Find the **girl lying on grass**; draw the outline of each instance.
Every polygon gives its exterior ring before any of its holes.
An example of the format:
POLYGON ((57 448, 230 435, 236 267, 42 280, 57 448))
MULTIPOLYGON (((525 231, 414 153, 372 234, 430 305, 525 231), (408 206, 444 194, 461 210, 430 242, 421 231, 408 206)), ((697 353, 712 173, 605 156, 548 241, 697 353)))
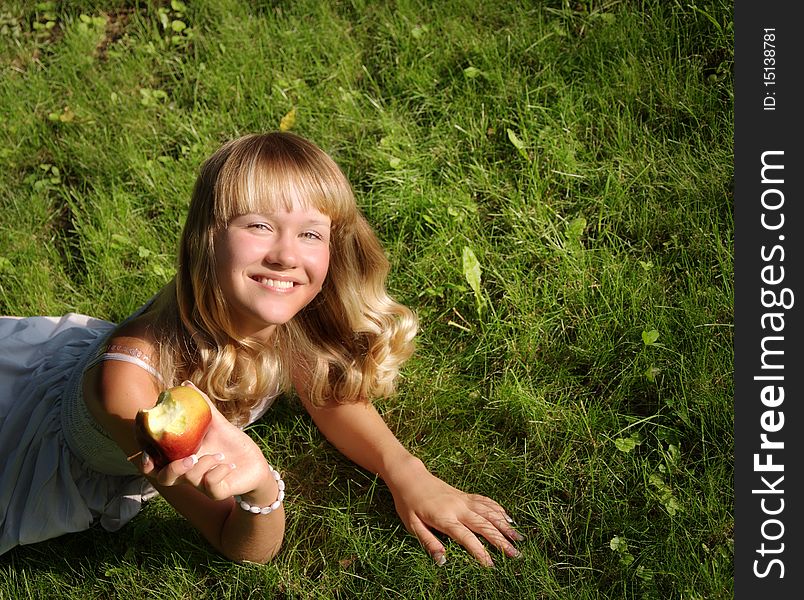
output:
POLYGON ((493 563, 482 538, 511 558, 519 554, 512 542, 521 539, 504 510, 490 498, 464 493, 437 478, 399 443, 370 401, 392 393, 399 368, 412 352, 417 323, 412 312, 389 297, 385 285, 389 266, 377 238, 357 208, 351 188, 335 162, 314 144, 288 132, 245 136, 224 145, 204 163, 195 187, 180 244, 178 270, 174 279, 120 326, 81 315, 0 319, 0 527, 0 552, 99 524, 108 530, 118 530, 140 510, 142 502, 159 493, 189 520, 219 552, 233 560, 268 561, 278 553, 284 536, 283 483, 243 428, 261 417, 279 394, 294 389, 323 435, 349 459, 382 478, 392 493, 400 518, 438 564, 445 563, 445 548, 433 531, 449 535, 485 566, 493 563), (158 468, 135 440, 133 423, 138 410, 153 407, 161 390, 181 384, 201 390, 212 408, 212 423, 197 453, 158 468))

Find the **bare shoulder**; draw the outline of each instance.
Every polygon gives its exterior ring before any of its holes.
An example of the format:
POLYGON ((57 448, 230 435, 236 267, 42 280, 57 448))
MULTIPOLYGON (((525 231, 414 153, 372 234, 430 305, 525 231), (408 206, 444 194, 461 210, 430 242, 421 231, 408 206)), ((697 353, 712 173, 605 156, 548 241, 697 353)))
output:
POLYGON ((148 362, 152 364, 156 364, 156 353, 157 343, 154 337, 149 318, 147 314, 134 319, 119 327, 110 338, 108 342, 108 347, 113 348, 135 350, 148 362))
MULTIPOLYGON (((150 408, 155 404, 161 387, 159 381, 151 374, 138 365, 118 360, 104 360, 87 370, 84 377, 83 388, 84 401, 90 413, 95 419, 125 451, 131 453, 136 451, 138 447, 134 441, 133 424, 137 411, 142 408, 150 408)), ((132 321, 114 333, 108 342, 107 349, 111 351, 126 349, 137 352, 147 363, 156 364, 155 340, 150 336, 146 321, 132 321)))

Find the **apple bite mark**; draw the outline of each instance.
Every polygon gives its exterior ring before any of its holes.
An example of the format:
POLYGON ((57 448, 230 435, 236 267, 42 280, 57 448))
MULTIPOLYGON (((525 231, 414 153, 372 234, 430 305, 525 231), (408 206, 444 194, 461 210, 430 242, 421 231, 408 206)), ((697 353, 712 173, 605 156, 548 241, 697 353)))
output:
POLYGON ((145 412, 145 419, 147 428, 151 430, 155 436, 160 438, 165 434, 170 434, 179 435, 185 430, 187 422, 186 410, 178 402, 163 402, 158 404, 153 408, 145 412))
POLYGON ((152 457, 155 465, 160 468, 168 463, 194 454, 199 448, 211 422, 211 410, 203 396, 192 387, 178 386, 164 391, 159 396, 156 404, 152 409, 140 409, 135 418, 135 436, 142 449, 152 457))

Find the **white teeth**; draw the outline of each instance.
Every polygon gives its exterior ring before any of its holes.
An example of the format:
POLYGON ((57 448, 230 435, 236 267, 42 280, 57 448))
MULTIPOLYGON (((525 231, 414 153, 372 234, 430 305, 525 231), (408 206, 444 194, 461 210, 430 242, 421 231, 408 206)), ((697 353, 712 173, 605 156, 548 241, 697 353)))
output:
POLYGON ((286 280, 275 280, 263 277, 259 279, 261 284, 271 287, 282 289, 287 289, 293 287, 293 282, 286 280))

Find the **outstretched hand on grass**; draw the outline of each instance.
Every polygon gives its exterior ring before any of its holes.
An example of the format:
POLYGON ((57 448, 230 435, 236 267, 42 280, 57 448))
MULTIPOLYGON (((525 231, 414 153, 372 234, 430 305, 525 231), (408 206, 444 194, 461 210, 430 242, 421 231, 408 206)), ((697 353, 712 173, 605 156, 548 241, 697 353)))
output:
POLYGON ((478 536, 483 538, 510 558, 520 557, 520 553, 511 542, 524 540, 523 536, 512 527, 512 520, 498 503, 482 495, 469 494, 455 488, 425 470, 425 474, 412 472, 409 485, 397 486, 392 490, 397 511, 407 530, 417 537, 427 551, 440 566, 446 563, 445 547, 432 530, 441 532, 459 543, 482 565, 490 567, 494 564, 491 556, 478 536))
POLYGON ((303 385, 296 385, 301 391, 305 407, 324 436, 344 455, 365 469, 380 476, 393 494, 396 509, 407 530, 418 538, 426 550, 440 566, 446 562, 445 547, 434 532, 445 534, 461 545, 483 565, 492 566, 493 561, 480 537, 510 557, 520 556, 512 542, 524 539, 511 525, 511 519, 498 503, 484 496, 466 493, 451 486, 434 475, 397 440, 372 403, 331 404, 321 408, 314 407, 305 397, 303 385))

